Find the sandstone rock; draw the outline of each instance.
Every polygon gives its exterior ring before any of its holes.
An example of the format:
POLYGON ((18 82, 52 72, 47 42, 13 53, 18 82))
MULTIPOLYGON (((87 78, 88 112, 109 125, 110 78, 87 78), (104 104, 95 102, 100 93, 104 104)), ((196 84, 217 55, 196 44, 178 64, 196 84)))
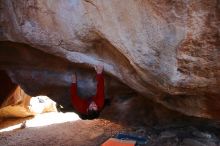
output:
POLYGON ((8 105, 10 106, 7 106, 3 108, 0 109, 0 119, 3 118, 8 118, 21 117, 26 117, 35 115, 26 108, 19 105, 13 105, 15 106, 8 105))
POLYGON ((12 82, 5 72, 1 71, 0 72, 0 80, 3 86, 2 85, 0 93, 1 97, 1 101, 4 97, 4 101, 1 102, 0 111, 0 118, 11 117, 25 117, 33 115, 40 113, 57 111, 56 107, 56 103, 49 98, 49 97, 44 96, 32 97, 26 94, 21 88, 21 87, 16 84, 12 82))
POLYGON ((32 98, 28 95, 18 86, 12 93, 9 97, 7 97, 1 106, 0 111, 0 118, 11 117, 25 117, 30 116, 35 114, 30 111, 28 105, 29 107, 30 98, 32 98))
POLYGON ((220 58, 219 54, 220 40, 219 33, 220 7, 218 1, 214 0, 200 1, 167 1, 159 0, 145 1, 129 0, 125 2, 118 0, 113 1, 91 0, 57 1, 31 0, 27 2, 22 0, 10 0, 6 1, 0 1, 0 40, 6 42, 0 42, 0 68, 6 70, 10 76, 15 82, 20 84, 28 93, 38 95, 42 93, 48 95, 53 93, 49 89, 51 85, 56 86, 56 93, 62 93, 62 98, 53 97, 61 102, 68 102, 68 94, 65 94, 69 85, 70 72, 67 71, 70 64, 79 70, 85 68, 92 70, 91 66, 99 63, 103 63, 107 74, 116 78, 137 92, 171 109, 190 115, 201 117, 220 119, 219 114, 220 83, 219 76, 220 58), (35 81, 31 87, 27 81, 31 78, 35 81), (52 55, 44 55, 40 50, 52 55), (42 84, 47 79, 48 84, 42 84), (13 60, 14 55, 18 58, 13 60), (33 58, 29 53, 32 52, 33 58), (76 63, 80 66, 75 67, 76 63), (56 77, 56 81, 52 80, 56 77))
POLYGON ((31 113, 28 107, 30 100, 31 97, 24 92, 19 86, 11 81, 6 72, 1 70, 0 73, 0 81, 2 85, 1 87, 0 94, 0 100, 1 98, 0 107, 0 118, 11 117, 24 117, 28 116, 33 115, 32 111, 31 113))
POLYGON ((29 107, 30 111, 36 114, 38 114, 48 112, 56 112, 57 110, 56 106, 56 102, 55 102, 48 97, 46 96, 39 96, 35 97, 32 97, 30 101, 30 105, 29 107))

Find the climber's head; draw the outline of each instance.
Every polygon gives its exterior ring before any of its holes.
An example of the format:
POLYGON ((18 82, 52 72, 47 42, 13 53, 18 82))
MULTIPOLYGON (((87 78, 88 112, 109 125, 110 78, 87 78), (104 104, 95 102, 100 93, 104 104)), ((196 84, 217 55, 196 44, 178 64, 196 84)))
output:
POLYGON ((87 110, 88 112, 88 119, 93 119, 99 117, 99 113, 98 108, 95 102, 93 101, 91 101, 87 110))

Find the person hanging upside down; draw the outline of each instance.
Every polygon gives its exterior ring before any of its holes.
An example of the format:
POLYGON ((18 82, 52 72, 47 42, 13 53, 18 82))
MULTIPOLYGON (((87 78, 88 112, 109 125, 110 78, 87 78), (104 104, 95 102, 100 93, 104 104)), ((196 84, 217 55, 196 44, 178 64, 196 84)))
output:
POLYGON ((88 99, 84 99, 80 98, 77 94, 77 81, 76 74, 74 74, 72 75, 71 94, 71 99, 72 105, 79 114, 82 119, 93 119, 98 117, 100 113, 100 112, 103 108, 104 104, 104 82, 103 69, 103 65, 98 65, 94 67, 96 71, 97 75, 96 76, 97 84, 96 95, 88 99))

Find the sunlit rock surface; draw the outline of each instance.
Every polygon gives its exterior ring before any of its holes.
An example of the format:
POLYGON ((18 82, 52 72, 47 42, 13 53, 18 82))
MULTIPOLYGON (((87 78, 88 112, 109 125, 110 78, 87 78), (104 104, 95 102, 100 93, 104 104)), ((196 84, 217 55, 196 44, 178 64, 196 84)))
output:
POLYGON ((0 119, 3 118, 22 117, 26 117, 35 115, 48 112, 57 112, 56 103, 48 97, 46 96, 40 96, 32 97, 28 95, 18 86, 12 93, 10 96, 6 97, 5 96, 5 101, 1 104, 0 109, 0 119))
POLYGON ((32 113, 37 114, 48 112, 56 112, 57 110, 56 106, 56 102, 55 102, 48 97, 46 96, 35 96, 37 97, 32 97, 30 100, 30 104, 29 109, 32 113))
MULTIPOLYGON (((22 86, 24 90, 31 94, 38 95, 42 93, 53 96, 56 101, 67 103, 69 94, 67 89, 70 84, 70 76, 73 71, 77 71, 81 79, 91 79, 94 72, 91 65, 102 63, 104 64, 106 76, 108 75, 106 93, 108 97, 112 92, 111 87, 119 87, 130 90, 120 83, 114 83, 110 81, 115 78, 125 84, 133 90, 169 108, 183 113, 189 115, 219 119, 220 90, 219 71, 220 54, 219 50, 220 46, 219 32, 220 12, 220 6, 219 2, 215 0, 199 1, 168 1, 158 0, 154 1, 132 0, 123 1, 117 0, 112 1, 106 0, 81 0, 59 1, 31 0, 29 1, 17 0, 6 1, 2 0, 0 3, 0 40, 5 42, 0 42, 0 67, 5 70, 14 81, 22 86), (32 85, 26 80, 32 80, 32 85), (84 74, 85 70, 90 70, 84 74)), ((95 84, 93 80, 91 80, 91 89, 87 83, 82 83, 83 87, 87 87, 90 91, 95 84)))
POLYGON ((4 70, 0 70, 0 80, 1 84, 0 97, 1 100, 0 105, 0 120, 1 118, 12 117, 24 117, 29 116, 34 114, 29 110, 29 104, 31 97, 24 92, 17 84, 13 83, 4 70))

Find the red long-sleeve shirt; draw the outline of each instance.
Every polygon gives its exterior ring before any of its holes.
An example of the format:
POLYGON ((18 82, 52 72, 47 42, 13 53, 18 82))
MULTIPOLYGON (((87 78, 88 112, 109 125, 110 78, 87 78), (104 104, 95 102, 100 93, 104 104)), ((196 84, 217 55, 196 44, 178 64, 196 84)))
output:
MULTIPOLYGON (((71 86, 71 101, 73 106, 79 113, 83 114, 87 114, 87 110, 89 106, 89 101, 87 99, 83 99, 78 96, 77 93, 77 83, 72 83, 71 86)), ((96 104, 98 108, 99 111, 101 111, 104 105, 104 78, 103 74, 97 74, 96 76, 97 84, 97 88, 96 95, 92 97, 92 99, 96 104)))

